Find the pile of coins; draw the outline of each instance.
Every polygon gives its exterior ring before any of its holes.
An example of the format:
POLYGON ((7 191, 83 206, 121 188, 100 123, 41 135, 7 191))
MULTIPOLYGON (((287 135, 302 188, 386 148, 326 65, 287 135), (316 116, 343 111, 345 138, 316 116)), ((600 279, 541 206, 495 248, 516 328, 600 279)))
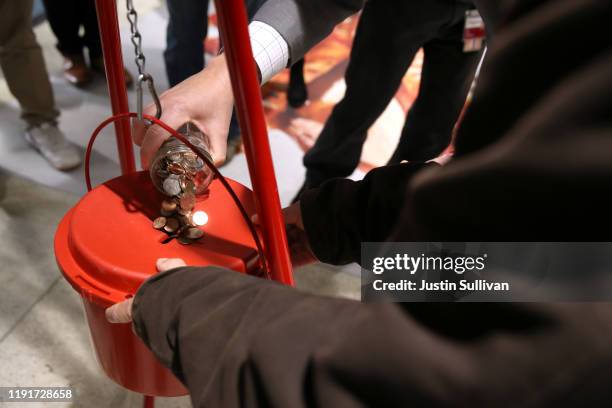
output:
MULTIPOLYGON (((208 188, 214 177, 213 171, 206 165, 204 160, 177 138, 170 137, 162 145, 151 162, 150 173, 152 182, 159 191, 168 197, 162 204, 160 217, 156 218, 153 223, 154 228, 165 231, 171 236, 167 239, 177 238, 181 244, 190 244, 203 236, 203 232, 197 227, 206 224, 208 217, 205 212, 199 211, 192 214, 196 201, 196 196, 202 197, 208 194, 208 188)), ((197 150, 209 160, 212 161, 209 151, 209 143, 207 137, 191 124, 187 123, 178 130, 197 150)))
MULTIPOLYGON (((153 227, 158 230, 164 230, 169 236, 169 238, 176 238, 182 244, 187 245, 203 237, 204 232, 197 227, 203 224, 198 224, 197 220, 203 218, 197 216, 199 211, 192 215, 193 205, 184 207, 183 204, 187 201, 181 198, 179 201, 171 200, 163 200, 161 208, 161 216, 157 218, 153 221, 153 227)), ((195 205, 195 197, 193 203, 195 205)))
POLYGON ((160 179, 163 192, 171 198, 163 201, 161 207, 160 216, 153 221, 153 228, 162 230, 169 234, 170 238, 176 238, 182 244, 188 245, 203 237, 204 233, 197 227, 204 224, 198 224, 202 219, 202 215, 194 217, 193 211, 196 201, 196 185, 194 181, 195 174, 205 165, 201 159, 191 152, 170 154, 157 163, 156 174, 160 179))
POLYGON ((196 176, 204 167, 204 163, 195 153, 189 152, 184 153, 171 153, 157 163, 155 171, 164 193, 171 197, 178 196, 184 193, 196 194, 196 188, 194 180, 196 176))
MULTIPOLYGON (((187 192, 200 195, 206 192, 214 176, 213 172, 197 154, 176 138, 171 137, 163 143, 151 162, 150 175, 154 185, 161 192, 170 197, 175 197, 187 192)), ((193 131, 189 132, 190 127, 186 127, 184 135, 198 151, 212 161, 211 157, 208 151, 205 138, 201 133, 193 131)))

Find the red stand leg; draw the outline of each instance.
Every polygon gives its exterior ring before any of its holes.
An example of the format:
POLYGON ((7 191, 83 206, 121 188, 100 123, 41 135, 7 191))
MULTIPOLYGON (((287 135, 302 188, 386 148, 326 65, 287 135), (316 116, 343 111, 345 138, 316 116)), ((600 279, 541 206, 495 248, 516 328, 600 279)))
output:
POLYGON ((219 18, 221 34, 226 53, 236 107, 245 147, 245 152, 262 228, 266 255, 272 278, 285 284, 293 285, 292 268, 288 250, 284 220, 282 214, 267 132, 267 127, 264 115, 259 83, 249 38, 246 13, 243 0, 215 0, 216 9, 219 18))
MULTIPOLYGON (((95 0, 104 60, 104 63, 113 115, 129 112, 129 107, 125 82, 124 66, 121 51, 121 45, 115 0, 95 0)), ((115 124, 118 151, 122 174, 130 173, 135 171, 135 162, 131 134, 130 123, 127 119, 115 124)))
POLYGON ((154 397, 145 395, 143 399, 143 408, 154 408, 154 397))

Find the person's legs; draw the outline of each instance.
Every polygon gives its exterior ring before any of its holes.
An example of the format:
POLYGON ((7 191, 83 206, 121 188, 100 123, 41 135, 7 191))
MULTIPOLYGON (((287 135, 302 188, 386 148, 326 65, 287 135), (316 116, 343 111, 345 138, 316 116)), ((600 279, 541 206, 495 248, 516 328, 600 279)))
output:
MULTIPOLYGON (((224 165, 230 162, 237 153, 239 152, 242 141, 241 132, 235 109, 233 110, 228 133, 228 142, 226 160, 223 164, 224 165)), ((247 9, 247 14, 250 21, 256 12, 263 4, 266 0, 245 0, 245 4, 247 9)))
POLYGON ((45 7, 47 19, 52 30, 58 41, 57 48, 64 57, 64 77, 70 83, 77 86, 83 86, 89 83, 93 78, 92 74, 86 64, 83 53, 83 40, 80 36, 79 32, 81 23, 81 6, 82 0, 43 0, 45 7))
POLYGON ((304 74, 304 59, 302 58, 291 66, 290 71, 290 77, 287 92, 287 99, 290 106, 296 108, 303 106, 308 98, 308 91, 305 83, 304 74))
POLYGON ((57 49, 64 55, 82 55, 83 49, 83 40, 79 34, 81 17, 79 17, 81 0, 43 0, 46 14, 47 20, 57 40, 57 49))
POLYGON ((45 65, 41 49, 35 38, 31 22, 32 0, 0 0, 0 63, 10 91, 18 101, 22 110, 22 118, 31 126, 36 126, 46 122, 55 122, 58 117, 59 113, 54 104, 54 98, 45 65))
POLYGON ((307 187, 315 187, 328 179, 335 177, 345 177, 351 174, 358 164, 365 139, 369 128, 384 110, 396 92, 401 80, 419 48, 428 38, 427 30, 418 24, 414 16, 406 21, 396 15, 405 7, 382 0, 373 0, 366 3, 356 33, 348 67, 345 75, 346 85, 346 92, 343 98, 334 108, 314 146, 304 156, 304 164, 307 169, 306 182, 307 187), (406 27, 410 27, 410 32, 406 33, 406 27))
POLYGON ((235 108, 232 113, 228 134, 227 143, 226 158, 222 166, 229 163, 239 151, 242 144, 242 140, 240 127, 238 121, 238 120, 235 108))
MULTIPOLYGON (((97 59, 102 57, 102 50, 95 4, 95 0, 79 0, 80 21, 84 29, 83 44, 87 47, 90 61, 97 59)), ((46 0, 50 2, 54 0, 46 0)))
POLYGON ((397 164, 403 160, 414 161, 425 161, 437 157, 450 143, 453 130, 459 115, 464 105, 476 67, 481 56, 480 52, 463 53, 463 35, 464 19, 462 18, 443 31, 437 38, 426 43, 423 48, 425 54, 418 97, 408 112, 400 141, 388 164, 397 164))
POLYGON ((27 122, 26 138, 31 145, 38 151, 56 168, 65 170, 78 166, 81 160, 79 151, 66 140, 64 135, 57 127, 57 120, 59 113, 55 106, 53 92, 47 74, 41 49, 36 40, 32 27, 32 0, 0 0, 0 63, 9 88, 20 104, 22 111, 22 118, 27 122))
MULTIPOLYGON (((78 0, 79 16, 79 20, 84 29, 83 42, 84 46, 88 48, 89 61, 89 65, 93 71, 106 76, 105 72, 99 28, 96 9, 95 0, 78 0)), ((125 86, 130 87, 134 81, 130 71, 124 68, 125 86)))
POLYGON ((194 74, 201 71, 204 67, 204 54, 203 41, 207 34, 208 22, 207 18, 208 0, 167 0, 169 15, 169 20, 167 28, 167 45, 164 55, 167 74, 170 86, 174 86, 194 74))

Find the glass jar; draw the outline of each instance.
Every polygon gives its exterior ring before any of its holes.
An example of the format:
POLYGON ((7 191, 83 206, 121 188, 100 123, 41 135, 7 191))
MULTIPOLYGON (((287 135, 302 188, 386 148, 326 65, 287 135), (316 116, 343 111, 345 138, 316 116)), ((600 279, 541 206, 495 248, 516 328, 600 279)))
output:
MULTIPOLYGON (((164 194, 171 197, 194 194, 199 195, 205 193, 213 179, 214 174, 201 158, 196 155, 189 147, 174 137, 171 137, 162 144, 153 159, 150 168, 150 176, 156 188, 164 194)), ((177 130, 183 135, 207 158, 212 162, 212 158, 209 152, 210 146, 208 138, 193 125, 188 123, 177 130)))

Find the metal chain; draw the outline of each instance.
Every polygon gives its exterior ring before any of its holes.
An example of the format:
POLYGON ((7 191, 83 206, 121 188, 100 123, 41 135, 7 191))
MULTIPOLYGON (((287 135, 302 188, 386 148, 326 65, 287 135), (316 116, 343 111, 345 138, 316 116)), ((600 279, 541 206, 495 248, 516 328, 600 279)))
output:
POLYGON ((135 61, 138 70, 137 93, 137 112, 139 121, 143 121, 143 83, 147 81, 149 91, 153 99, 156 106, 156 117, 159 119, 162 113, 161 104, 155 89, 153 77, 145 71, 146 59, 142 50, 142 36, 138 29, 138 15, 133 4, 133 0, 126 0, 127 12, 127 18, 130 24, 131 40, 134 47, 135 61))
POLYGON ((142 51, 142 37, 138 29, 138 15, 135 9, 133 4, 133 0, 126 0, 127 10, 127 18, 130 24, 131 41, 134 47, 135 55, 135 62, 138 69, 139 75, 145 75, 145 67, 146 59, 142 51))

